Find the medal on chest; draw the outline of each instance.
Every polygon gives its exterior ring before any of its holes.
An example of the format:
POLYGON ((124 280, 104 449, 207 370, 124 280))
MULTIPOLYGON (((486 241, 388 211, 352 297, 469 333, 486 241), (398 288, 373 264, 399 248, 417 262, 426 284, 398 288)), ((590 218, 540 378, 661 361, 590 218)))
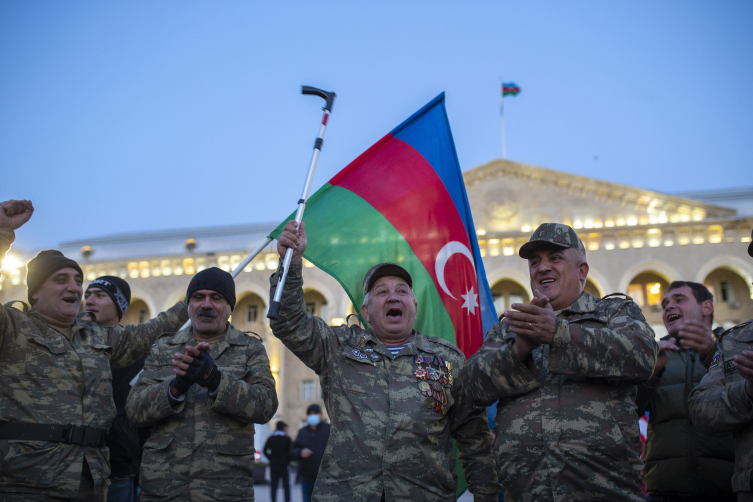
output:
POLYGON ((415 375, 418 380, 418 387, 420 394, 425 397, 424 402, 424 406, 444 415, 447 413, 447 406, 448 402, 446 386, 452 386, 451 364, 440 356, 426 356, 416 355, 415 360, 417 367, 415 375))

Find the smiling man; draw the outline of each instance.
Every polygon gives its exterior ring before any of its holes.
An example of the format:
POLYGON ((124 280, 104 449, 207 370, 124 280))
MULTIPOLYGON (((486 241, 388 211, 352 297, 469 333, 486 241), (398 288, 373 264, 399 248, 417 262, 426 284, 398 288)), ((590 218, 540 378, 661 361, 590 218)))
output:
POLYGON ((645 468, 643 474, 648 494, 647 502, 677 502, 699 500, 710 502, 727 502, 736 500, 731 483, 734 458, 734 449, 731 435, 721 439, 702 434, 693 426, 688 413, 688 395, 705 375, 717 348, 712 326, 714 309, 713 296, 704 285, 694 282, 674 281, 662 301, 662 317, 669 334, 658 342, 660 349, 653 377, 639 386, 636 402, 639 416, 649 411, 649 421, 644 453, 645 468))
POLYGON ((643 501, 640 471, 641 445, 635 404, 636 384, 649 380, 656 360, 657 347, 653 333, 636 304, 624 295, 611 295, 598 299, 583 291, 589 269, 583 244, 571 226, 547 223, 540 226, 519 252, 520 257, 528 260, 531 288, 535 295, 530 304, 513 304, 502 320, 487 335, 484 345, 468 360, 462 374, 465 391, 477 404, 488 405, 497 401, 495 453, 501 482, 517 502, 582 500, 643 501))
MULTIPOLYGON (((111 367, 125 367, 148 353, 150 347, 162 332, 176 329, 188 318, 182 301, 146 324, 125 326, 100 326, 94 322, 77 319, 83 294, 83 274, 79 265, 58 251, 49 250, 40 252, 27 266, 28 299, 31 309, 24 304, 22 310, 0 305, 0 430, 0 501, 104 501, 110 471, 106 441, 108 429, 117 415, 113 399, 111 367)), ((7 201, 0 204, 0 257, 4 257, 15 237, 14 231, 28 221, 34 210, 30 201, 7 201)))
MULTIPOLYGON (((317 501, 438 501, 454 501, 457 479, 452 442, 454 438, 468 485, 476 501, 495 501, 501 488, 497 482, 491 448, 491 438, 483 407, 472 406, 463 392, 459 376, 465 360, 461 351, 445 340, 427 336, 413 329, 418 307, 412 288, 412 278, 406 270, 392 262, 375 265, 365 274, 363 285, 364 300, 360 312, 372 329, 349 326, 332 327, 306 311, 303 303, 302 256, 306 246, 305 224, 299 232, 294 221, 287 224, 278 241, 278 251, 281 259, 289 247, 295 251, 283 293, 279 319, 269 322, 273 332, 298 358, 319 375, 325 403, 331 422, 331 432, 314 488, 312 500, 317 501)), ((274 294, 279 270, 271 278, 271 299, 274 294)))
POLYGON ((199 272, 190 281, 186 294, 191 325, 175 333, 165 333, 152 348, 144 369, 128 397, 126 408, 129 418, 139 427, 155 423, 155 429, 144 447, 140 477, 141 501, 233 500, 254 501, 254 423, 267 423, 277 410, 278 400, 268 358, 261 339, 257 334, 241 332, 228 322, 236 303, 234 280, 229 273, 214 267, 199 272))

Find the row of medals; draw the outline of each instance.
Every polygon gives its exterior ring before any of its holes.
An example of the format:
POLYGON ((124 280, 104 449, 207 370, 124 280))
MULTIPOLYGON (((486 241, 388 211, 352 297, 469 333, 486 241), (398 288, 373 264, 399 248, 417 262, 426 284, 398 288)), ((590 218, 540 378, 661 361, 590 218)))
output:
POLYGON ((447 413, 447 406, 448 402, 447 393, 445 385, 452 387, 453 379, 451 372, 451 363, 445 360, 440 356, 422 356, 418 355, 414 357, 418 367, 415 373, 417 379, 419 379, 418 387, 421 395, 425 396, 424 406, 444 415, 447 413))

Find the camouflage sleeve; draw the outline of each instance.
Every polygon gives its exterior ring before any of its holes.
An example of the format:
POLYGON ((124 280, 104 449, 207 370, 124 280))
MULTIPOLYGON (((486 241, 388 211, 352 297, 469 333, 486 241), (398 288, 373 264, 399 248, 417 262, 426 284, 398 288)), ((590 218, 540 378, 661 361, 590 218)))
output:
POLYGON ((643 383, 651 377, 655 365, 658 349, 653 330, 649 327, 637 305, 631 301, 624 301, 617 311, 610 315, 606 327, 587 327, 558 318, 549 354, 548 371, 555 374, 601 378, 628 383, 643 383))
POLYGON ((271 373, 269 360, 266 352, 261 342, 248 344, 246 355, 246 371, 241 380, 230 376, 227 372, 223 372, 217 394, 209 397, 209 406, 211 410, 230 415, 242 422, 263 424, 268 422, 278 409, 278 399, 275 387, 275 381, 271 373))
MULTIPOLYGON (((0 304, 0 347, 2 347, 5 340, 6 336, 12 336, 13 324, 10 315, 2 304, 0 304)), ((15 235, 13 231, 0 230, 0 271, 2 270, 1 267, 6 255, 15 239, 15 235)))
POLYGON ((465 393, 461 378, 457 378, 458 384, 453 387, 453 393, 455 401, 450 418, 451 435, 458 450, 458 455, 469 489, 473 493, 475 501, 496 501, 498 495, 503 488, 498 482, 495 462, 492 450, 492 440, 487 419, 485 407, 474 405, 465 393))
MULTIPOLYGON (((303 296, 302 262, 296 265, 291 264, 282 296, 279 319, 270 321, 270 327, 274 335, 306 365, 320 375, 329 361, 336 337, 334 329, 330 327, 321 319, 312 315, 306 311, 303 296)), ((275 293, 279 272, 275 272, 270 278, 270 302, 275 293)))
POLYGON ((482 346, 464 365, 462 371, 462 381, 465 392, 472 402, 478 405, 488 406, 498 400, 526 394, 541 386, 534 375, 525 364, 518 359, 513 350, 512 339, 505 340, 506 325, 500 321, 487 333, 485 342, 482 346))
POLYGON ((143 324, 122 326, 107 327, 109 340, 109 344, 113 347, 113 353, 110 363, 112 368, 121 368, 129 365, 149 353, 150 348, 161 334, 168 332, 177 332, 188 319, 188 314, 185 301, 181 300, 169 309, 143 324))
POLYGON ((689 397, 689 405, 692 423, 700 432, 713 436, 727 436, 739 431, 753 423, 753 401, 748 396, 745 389, 745 379, 740 379, 732 383, 727 383, 722 363, 711 368, 698 385, 694 388, 689 397))
POLYGON ((185 401, 178 402, 175 407, 171 406, 168 396, 169 385, 174 376, 170 369, 168 374, 158 365, 159 355, 159 346, 154 346, 146 360, 142 373, 138 376, 138 380, 129 393, 125 406, 127 415, 131 422, 140 427, 148 425, 165 418, 182 412, 185 406, 185 401))

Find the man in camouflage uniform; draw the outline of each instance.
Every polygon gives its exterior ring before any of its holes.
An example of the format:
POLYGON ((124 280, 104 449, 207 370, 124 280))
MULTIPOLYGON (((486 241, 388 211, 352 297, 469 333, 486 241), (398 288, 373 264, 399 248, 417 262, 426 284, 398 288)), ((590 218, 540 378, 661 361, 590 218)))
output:
POLYGON ((139 426, 155 423, 154 431, 144 446, 140 476, 141 501, 198 501, 213 500, 254 501, 254 423, 267 423, 277 410, 278 401, 267 355, 260 336, 236 330, 228 321, 236 302, 234 281, 231 275, 217 268, 210 268, 197 273, 191 280, 186 294, 191 325, 173 334, 166 334, 158 340, 147 359, 144 370, 128 396, 126 408, 129 419, 139 426))
MULTIPOLYGON (((20 310, 7 306, 0 306, 0 458, 0 499, 7 501, 61 501, 65 500, 104 501, 110 468, 108 463, 109 453, 105 443, 107 432, 116 415, 112 394, 112 367, 124 367, 148 353, 150 347, 162 332, 174 330, 187 320, 186 308, 182 302, 147 323, 136 326, 99 326, 95 322, 76 319, 81 304, 83 275, 80 266, 57 251, 41 251, 27 266, 28 298, 33 308, 20 310)), ((33 208, 30 201, 8 201, 0 204, 0 257, 4 258, 15 237, 14 231, 31 218, 33 208)))
MULTIPOLYGON (((298 232, 295 222, 288 222, 278 241, 278 252, 282 258, 289 246, 295 250, 282 297, 279 319, 269 322, 273 332, 298 358, 319 375, 324 399, 331 422, 331 432, 314 489, 312 501, 327 501, 454 501, 457 482, 456 468, 451 439, 455 441, 465 476, 475 500, 495 501, 501 488, 497 482, 491 448, 491 438, 483 407, 470 406, 464 394, 459 376, 464 360, 462 352, 445 340, 428 336, 413 330, 417 309, 408 272, 396 264, 379 264, 368 271, 363 283, 365 298, 360 312, 371 326, 367 331, 357 326, 330 327, 322 319, 310 315, 304 308, 301 257, 306 246, 305 226, 298 232)), ((272 297, 276 288, 278 271, 270 279, 272 297)))
MULTIPOLYGON (((699 430, 707 434, 717 436, 733 435, 735 451, 735 464, 732 479, 732 488, 739 502, 753 502, 753 320, 749 320, 730 329, 721 334, 718 340, 718 348, 707 373, 690 395, 689 402, 692 421, 699 430)), ((753 241, 748 248, 748 254, 753 258, 753 241)))
POLYGON ((530 304, 515 304, 486 336, 485 344, 468 360, 462 374, 465 391, 477 404, 488 405, 497 400, 495 453, 502 483, 516 501, 578 501, 582 500, 643 501, 640 474, 643 465, 640 459, 641 445, 635 401, 636 384, 650 379, 656 359, 657 347, 653 333, 636 304, 625 295, 612 295, 598 299, 583 291, 588 271, 584 246, 573 229, 563 224, 546 223, 540 226, 518 253, 528 261, 533 299, 530 304))

